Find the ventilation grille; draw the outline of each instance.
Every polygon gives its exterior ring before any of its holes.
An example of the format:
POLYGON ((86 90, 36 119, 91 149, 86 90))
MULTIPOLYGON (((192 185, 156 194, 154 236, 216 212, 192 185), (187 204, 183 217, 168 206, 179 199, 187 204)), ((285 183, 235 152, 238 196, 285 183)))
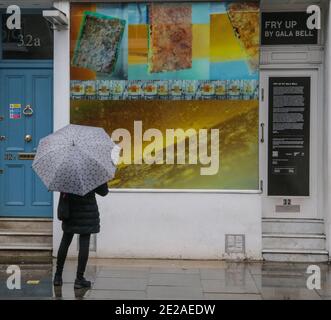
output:
POLYGON ((245 235, 243 234, 226 234, 225 237, 225 252, 229 254, 232 253, 240 253, 244 254, 245 252, 245 235))

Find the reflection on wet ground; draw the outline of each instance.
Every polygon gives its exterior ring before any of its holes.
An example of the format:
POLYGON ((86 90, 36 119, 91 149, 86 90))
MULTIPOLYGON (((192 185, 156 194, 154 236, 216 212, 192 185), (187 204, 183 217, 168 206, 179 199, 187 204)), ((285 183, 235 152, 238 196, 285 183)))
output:
POLYGON ((21 275, 21 289, 9 289, 7 284, 17 283, 11 273, 7 274, 7 265, 0 265, 0 299, 152 299, 259 299, 326 299, 331 300, 331 266, 326 264, 320 264, 321 274, 321 289, 307 289, 307 278, 311 275, 307 273, 308 263, 247 263, 214 261, 146 260, 122 259, 90 259, 85 277, 93 282, 91 290, 74 290, 76 260, 67 260, 63 276, 64 285, 53 289, 52 280, 54 269, 53 265, 20 265, 21 275))

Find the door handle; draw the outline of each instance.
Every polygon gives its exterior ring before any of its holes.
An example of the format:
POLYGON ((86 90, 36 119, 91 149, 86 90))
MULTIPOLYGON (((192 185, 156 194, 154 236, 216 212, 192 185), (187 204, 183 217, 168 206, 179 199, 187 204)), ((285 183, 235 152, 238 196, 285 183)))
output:
POLYGON ((260 142, 263 143, 264 143, 264 139, 265 141, 264 136, 264 128, 265 124, 263 123, 260 124, 261 128, 261 137, 260 142))
POLYGON ((23 110, 23 114, 26 116, 32 116, 33 112, 33 110, 31 106, 29 105, 27 105, 23 110))
POLYGON ((31 142, 32 140, 32 136, 28 134, 27 136, 26 134, 24 140, 27 142, 31 142))

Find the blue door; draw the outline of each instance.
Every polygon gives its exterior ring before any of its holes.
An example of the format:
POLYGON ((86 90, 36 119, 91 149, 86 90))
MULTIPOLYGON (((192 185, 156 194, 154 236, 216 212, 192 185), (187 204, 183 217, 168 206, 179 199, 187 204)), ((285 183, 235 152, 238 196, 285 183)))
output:
POLYGON ((34 155, 40 139, 52 132, 53 120, 53 73, 52 68, 34 68, 30 66, 25 67, 5 69, 0 69, 0 216, 7 217, 52 217, 52 193, 48 191, 31 167, 34 155))

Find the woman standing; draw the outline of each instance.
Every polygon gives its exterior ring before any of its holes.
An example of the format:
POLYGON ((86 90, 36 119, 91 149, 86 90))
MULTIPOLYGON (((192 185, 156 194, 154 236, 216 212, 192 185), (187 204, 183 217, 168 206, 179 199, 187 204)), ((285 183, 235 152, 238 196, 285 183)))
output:
POLYGON ((108 193, 108 187, 106 183, 83 196, 65 193, 61 193, 58 208, 58 217, 62 222, 63 235, 59 249, 57 259, 57 267, 53 282, 54 286, 62 286, 63 283, 62 276, 64 264, 67 256, 68 249, 72 241, 74 234, 79 234, 79 251, 77 273, 74 288, 76 289, 87 288, 91 287, 91 282, 86 280, 84 276, 89 254, 90 234, 99 233, 100 231, 100 217, 95 195, 96 193, 101 196, 106 196, 108 193))

